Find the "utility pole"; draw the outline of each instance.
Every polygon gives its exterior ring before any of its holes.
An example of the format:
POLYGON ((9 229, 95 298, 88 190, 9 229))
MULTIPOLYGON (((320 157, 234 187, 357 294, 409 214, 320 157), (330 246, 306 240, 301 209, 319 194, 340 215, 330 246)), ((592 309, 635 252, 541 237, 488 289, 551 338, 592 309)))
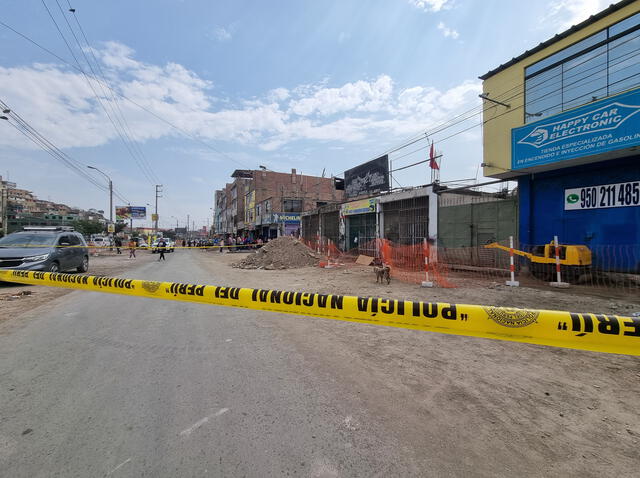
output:
POLYGON ((0 189, 1 195, 0 202, 3 216, 2 219, 3 235, 6 236, 8 232, 8 211, 9 207, 8 200, 8 187, 0 189))
POLYGON ((133 218, 131 214, 131 210, 130 203, 128 203, 129 209, 130 227, 130 232, 132 238, 133 236, 133 218))
POLYGON ((110 199, 109 218, 110 224, 113 224, 113 186, 112 181, 113 180, 109 179, 109 187, 110 199))
POLYGON ((185 234, 188 239, 189 237, 189 221, 190 217, 188 213, 187 215, 186 227, 185 234))
POLYGON ((87 168, 94 170, 98 172, 104 176, 108 181, 109 188, 110 202, 109 215, 109 219, 110 223, 113 223, 113 186, 111 178, 105 173, 99 169, 93 166, 87 166, 87 168))
POLYGON ((157 237, 158 231, 158 198, 161 198, 162 189, 162 185, 155 185, 155 214, 154 229, 154 233, 157 237))

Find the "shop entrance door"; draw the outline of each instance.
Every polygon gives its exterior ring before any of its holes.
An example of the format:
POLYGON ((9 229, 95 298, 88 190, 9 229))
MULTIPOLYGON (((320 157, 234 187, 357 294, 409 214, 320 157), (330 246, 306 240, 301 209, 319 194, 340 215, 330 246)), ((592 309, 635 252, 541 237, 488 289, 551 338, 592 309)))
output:
POLYGON ((347 223, 348 221, 348 241, 347 246, 349 250, 354 249, 358 249, 358 253, 368 255, 375 256, 376 248, 375 249, 376 229, 376 216, 373 212, 368 214, 361 214, 348 216, 347 223))

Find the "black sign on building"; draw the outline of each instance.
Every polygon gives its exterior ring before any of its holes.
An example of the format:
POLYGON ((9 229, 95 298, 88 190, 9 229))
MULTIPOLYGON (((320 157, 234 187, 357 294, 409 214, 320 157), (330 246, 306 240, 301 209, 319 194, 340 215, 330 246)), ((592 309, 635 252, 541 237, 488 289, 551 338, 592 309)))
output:
POLYGON ((366 195, 370 195, 389 190, 389 169, 388 154, 345 171, 345 187, 346 197, 351 198, 366 195))

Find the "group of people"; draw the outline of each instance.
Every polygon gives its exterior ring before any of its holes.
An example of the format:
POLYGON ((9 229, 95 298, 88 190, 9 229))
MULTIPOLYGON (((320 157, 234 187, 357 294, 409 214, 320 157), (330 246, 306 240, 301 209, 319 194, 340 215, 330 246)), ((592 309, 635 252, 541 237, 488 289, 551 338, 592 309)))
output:
POLYGON ((260 236, 252 238, 247 235, 229 234, 225 236, 215 236, 213 240, 213 246, 218 247, 221 253, 226 248, 232 251, 242 249, 247 249, 255 246, 259 247, 268 242, 270 238, 264 238, 260 236))
MULTIPOLYGON (((127 248, 129 249, 129 255, 128 259, 136 258, 135 252, 137 247, 137 243, 134 239, 130 239, 127 244, 127 248)), ((116 236, 113 241, 113 245, 115 246, 116 250, 116 254, 122 254, 123 242, 120 237, 116 236)))
POLYGON ((192 247, 205 247, 209 245, 207 240, 199 239, 197 240, 183 240, 182 242, 182 246, 191 248, 192 247))
MULTIPOLYGON (((126 247, 129 251, 129 255, 128 259, 136 259, 136 250, 139 246, 137 241, 133 238, 132 238, 127 242, 126 247)), ((160 255, 158 260, 166 260, 165 255, 167 244, 166 240, 164 238, 160 238, 157 245, 158 251, 160 255)), ((113 245, 116 249, 116 254, 122 254, 123 242, 120 237, 116 236, 113 241, 113 245)))

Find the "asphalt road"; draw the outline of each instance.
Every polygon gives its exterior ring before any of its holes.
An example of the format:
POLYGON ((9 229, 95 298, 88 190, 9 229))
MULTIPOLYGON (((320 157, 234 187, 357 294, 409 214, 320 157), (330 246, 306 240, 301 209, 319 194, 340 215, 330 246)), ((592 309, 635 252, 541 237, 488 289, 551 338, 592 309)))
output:
MULTIPOLYGON (((352 384, 318 373, 277 324, 282 315, 77 291, 11 321, 0 331, 0 477, 174 476, 318 476, 425 476, 425 459, 416 457, 416 444, 404 444, 402 436, 381 426, 374 412, 366 408, 352 384)), ((198 251, 169 254, 166 263, 154 262, 128 272, 128 277, 214 284, 217 278, 198 265, 198 251)))

